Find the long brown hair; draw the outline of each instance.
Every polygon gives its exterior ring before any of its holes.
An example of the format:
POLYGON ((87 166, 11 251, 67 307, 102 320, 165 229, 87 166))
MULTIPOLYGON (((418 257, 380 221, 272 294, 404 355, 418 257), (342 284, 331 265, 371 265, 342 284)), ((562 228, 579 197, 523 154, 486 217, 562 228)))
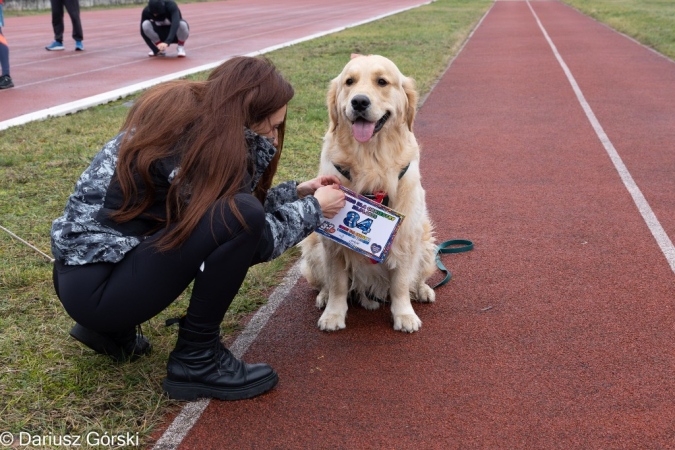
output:
MULTIPOLYGON (((234 195, 242 190, 250 158, 244 135, 244 128, 263 122, 290 101, 294 94, 293 88, 276 70, 272 63, 265 58, 237 57, 229 60, 214 69, 205 82, 198 82, 183 80, 169 82, 153 87, 140 97, 130 111, 122 128, 125 134, 120 147, 116 175, 124 200, 123 206, 110 216, 117 222, 126 222, 143 214, 155 201, 157 188, 152 183, 151 173, 153 164, 164 158, 176 158, 180 167, 168 191, 166 198, 166 220, 160 220, 165 230, 156 245, 160 250, 176 249, 187 239, 206 212, 220 199, 226 199, 229 206, 240 222, 245 226, 244 220, 234 204, 234 195)), ((274 176, 283 144, 284 121, 279 130, 277 154, 258 184, 255 194, 263 202, 274 176)))

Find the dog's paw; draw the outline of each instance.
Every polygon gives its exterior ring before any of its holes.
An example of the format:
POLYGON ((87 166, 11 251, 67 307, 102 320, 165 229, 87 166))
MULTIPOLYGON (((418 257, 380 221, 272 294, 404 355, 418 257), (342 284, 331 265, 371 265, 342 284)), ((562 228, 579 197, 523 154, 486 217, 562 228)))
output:
POLYGON ((325 311, 320 318, 318 322, 318 327, 323 331, 335 331, 346 328, 345 320, 345 316, 340 314, 327 314, 325 311))
POLYGON ((425 283, 421 283, 419 286, 416 298, 417 301, 423 303, 430 303, 435 302, 435 293, 432 288, 425 283))
POLYGON ((325 290, 321 290, 319 294, 317 295, 316 300, 316 308, 321 309, 325 307, 327 303, 328 297, 328 292, 325 290))
POLYGON ((415 313, 410 314, 397 315, 393 316, 394 324, 394 330, 406 332, 411 333, 419 330, 422 325, 422 322, 415 313))

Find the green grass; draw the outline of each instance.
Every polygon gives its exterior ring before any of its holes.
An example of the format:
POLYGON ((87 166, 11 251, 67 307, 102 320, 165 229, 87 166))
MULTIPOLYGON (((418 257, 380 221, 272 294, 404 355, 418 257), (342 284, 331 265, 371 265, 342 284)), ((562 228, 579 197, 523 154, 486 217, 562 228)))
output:
MULTIPOLYGON (((165 319, 177 316, 185 310, 188 291, 169 308, 143 326, 155 349, 151 356, 130 364, 116 364, 80 345, 68 336, 72 321, 65 313, 54 293, 51 281, 51 265, 38 254, 0 231, 0 431, 83 435, 89 432, 138 433, 145 444, 166 413, 176 404, 162 395, 161 384, 168 354, 174 345, 176 329, 163 327, 165 319)), ((435 3, 373 23, 271 53, 267 55, 296 88, 296 96, 289 106, 289 120, 284 153, 276 181, 308 179, 316 175, 322 138, 327 126, 325 96, 329 81, 338 74, 353 52, 384 55, 394 60, 405 74, 417 79, 419 92, 424 95, 438 78, 477 22, 491 4, 491 0, 440 0, 435 3)), ((117 132, 128 110, 123 100, 75 114, 0 131, 0 224, 49 253, 51 221, 60 215, 78 177, 104 143, 117 132)), ((222 326, 227 341, 232 341, 244 318, 265 302, 266 296, 297 257, 297 250, 292 250, 277 261, 251 269, 222 326)))
POLYGON ((671 58, 675 60, 675 2, 671 0, 563 0, 563 1, 590 16, 629 36, 671 58))

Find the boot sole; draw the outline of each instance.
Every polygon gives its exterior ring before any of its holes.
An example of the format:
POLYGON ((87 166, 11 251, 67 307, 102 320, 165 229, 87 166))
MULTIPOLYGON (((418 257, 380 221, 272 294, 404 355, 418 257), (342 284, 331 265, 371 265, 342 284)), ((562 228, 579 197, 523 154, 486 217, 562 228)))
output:
POLYGON ((167 377, 163 381, 163 388, 170 398, 176 400, 193 401, 199 398, 215 398, 221 400, 230 401, 246 399, 258 396, 272 389, 278 382, 278 377, 277 373, 273 371, 270 375, 252 384, 235 388, 217 387, 200 383, 171 381, 167 377))

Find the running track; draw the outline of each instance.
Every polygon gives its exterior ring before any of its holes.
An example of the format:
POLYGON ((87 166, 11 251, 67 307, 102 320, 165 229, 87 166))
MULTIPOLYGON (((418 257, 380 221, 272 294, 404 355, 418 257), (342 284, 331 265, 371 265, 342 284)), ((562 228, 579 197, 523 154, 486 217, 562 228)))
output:
POLYGON ((193 403, 183 410, 206 408, 196 421, 180 424, 185 439, 164 439, 157 448, 206 449, 238 448, 273 449, 675 449, 675 331, 673 254, 669 236, 675 236, 675 147, 675 64, 556 1, 497 1, 420 110, 415 129, 423 148, 423 180, 439 239, 468 238, 476 243, 474 252, 443 257, 454 273, 453 281, 438 290, 437 303, 415 307, 425 326, 410 336, 391 330, 388 309, 373 312, 351 307, 346 330, 324 334, 315 327, 320 313, 313 307, 315 294, 302 279, 294 286, 244 355, 247 362, 267 361, 280 373, 281 383, 270 393, 251 401, 193 403))
POLYGON ((169 58, 148 58, 148 49, 140 35, 140 19, 142 7, 86 12, 81 14, 84 32, 85 52, 75 52, 71 24, 66 14, 64 39, 65 52, 48 52, 43 48, 53 41, 51 15, 7 18, 3 31, 10 45, 11 74, 17 87, 0 92, 0 129, 55 115, 60 115, 116 99, 165 80, 212 68, 232 56, 259 53, 331 31, 356 24, 422 4, 428 0, 343 0, 336 2, 317 0, 232 0, 225 2, 199 3, 180 5, 181 11, 192 31, 186 44, 187 58, 175 58, 175 44, 168 49, 169 58))

